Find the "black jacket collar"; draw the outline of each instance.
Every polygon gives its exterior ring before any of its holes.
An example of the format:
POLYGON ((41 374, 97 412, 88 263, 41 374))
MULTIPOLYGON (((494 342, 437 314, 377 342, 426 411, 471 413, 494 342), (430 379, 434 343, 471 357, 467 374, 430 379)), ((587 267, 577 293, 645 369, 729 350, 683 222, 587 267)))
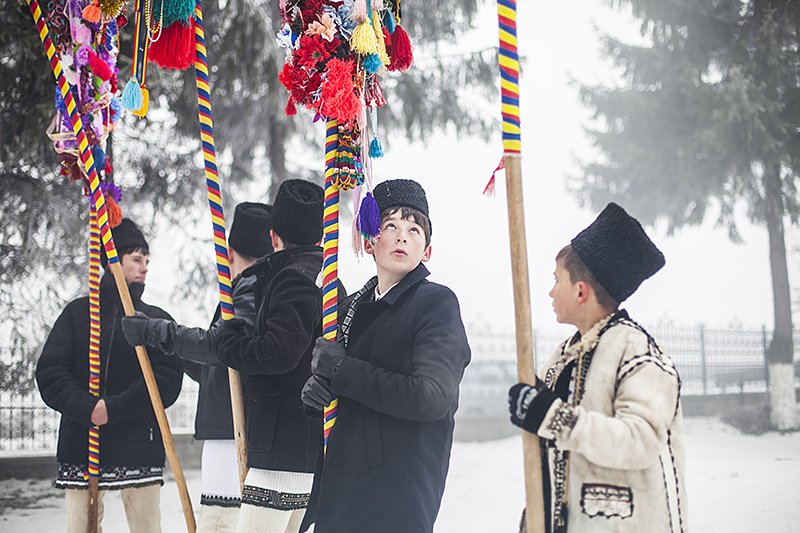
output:
MULTIPOLYGON (((415 269, 410 272, 396 285, 388 291, 388 292, 380 301, 393 306, 406 290, 407 290, 422 281, 431 274, 422 262, 415 269)), ((372 285, 377 288, 377 276, 375 276, 364 286, 372 285)))
POLYGON ((283 267, 288 263, 300 257, 308 255, 312 255, 322 254, 322 247, 314 245, 304 245, 278 251, 259 258, 256 262, 241 273, 241 277, 258 276, 262 276, 283 267))
MULTIPOLYGON (((106 271, 101 278, 100 289, 101 296, 108 301, 112 301, 119 304, 121 302, 114 277, 110 271, 106 271)), ((141 298, 144 291, 145 285, 140 283, 130 283, 128 287, 131 298, 134 303, 141 302, 141 298)))

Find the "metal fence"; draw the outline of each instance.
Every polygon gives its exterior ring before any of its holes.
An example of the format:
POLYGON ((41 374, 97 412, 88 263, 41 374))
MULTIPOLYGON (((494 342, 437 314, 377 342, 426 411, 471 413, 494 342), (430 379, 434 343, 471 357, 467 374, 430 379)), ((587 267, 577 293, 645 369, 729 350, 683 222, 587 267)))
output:
MULTIPOLYGON (((650 330, 663 350, 673 358, 681 375, 683 395, 706 395, 735 392, 765 391, 767 386, 765 352, 770 336, 768 330, 708 329, 702 326, 694 327, 659 326, 650 330)), ((473 358, 462 383, 459 413, 463 415, 488 415, 505 413, 507 388, 517 381, 514 336, 508 332, 501 333, 473 328, 469 335, 473 358)), ((38 394, 19 395, 0 390, 0 452, 55 450, 60 415, 44 405, 38 394)), ((185 377, 180 399, 166 411, 173 432, 192 432, 198 390, 195 382, 185 377)), ((539 364, 543 363, 564 338, 537 332, 534 336, 534 346, 539 364)), ((796 376, 800 363, 800 331, 794 334, 796 376)))

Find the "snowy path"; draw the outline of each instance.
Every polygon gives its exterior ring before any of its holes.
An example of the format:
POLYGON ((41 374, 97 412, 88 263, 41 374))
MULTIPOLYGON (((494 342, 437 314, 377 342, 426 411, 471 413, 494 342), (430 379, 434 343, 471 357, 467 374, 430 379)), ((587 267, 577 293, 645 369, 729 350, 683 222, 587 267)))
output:
MULTIPOLYGON (((772 433, 761 436, 746 436, 714 419, 686 419, 690 532, 710 533, 796 533, 800 526, 800 433, 781 435, 772 433)), ((454 446, 448 483, 436 529, 437 533, 486 533, 515 532, 522 503, 521 446, 518 437, 483 443, 458 443, 454 446)), ((45 482, 13 481, 1 483, 0 500, 7 506, 9 497, 37 499, 39 508, 18 509, 0 508, 0 530, 18 533, 41 533, 60 530, 64 521, 63 498, 45 482)), ((162 521, 165 533, 184 531, 182 515, 174 483, 168 483, 162 493, 162 521)), ((106 499, 105 531, 111 533, 128 531, 118 494, 111 494, 106 499)), ((192 496, 199 500, 199 471, 186 472, 192 496)))

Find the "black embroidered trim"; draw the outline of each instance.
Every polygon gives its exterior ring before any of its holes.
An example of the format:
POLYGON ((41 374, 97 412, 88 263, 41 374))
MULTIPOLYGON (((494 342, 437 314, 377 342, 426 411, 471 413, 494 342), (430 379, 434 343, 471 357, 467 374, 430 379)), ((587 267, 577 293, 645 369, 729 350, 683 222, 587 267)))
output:
POLYGON ((571 429, 575 426, 577 419, 577 414, 574 406, 570 403, 564 402, 556 411, 549 424, 548 429, 553 432, 554 435, 558 435, 564 427, 571 429))
POLYGON ((676 498, 680 531, 683 533, 684 529, 682 521, 681 503, 680 496, 680 487, 675 459, 672 449, 671 440, 671 431, 667 429, 667 445, 670 455, 675 483, 676 498))
POLYGON ((674 532, 671 509, 669 499, 669 491, 668 484, 666 478, 666 468, 663 461, 663 457, 661 455, 659 458, 661 464, 662 470, 662 478, 664 483, 665 495, 665 499, 667 515, 669 520, 669 531, 674 532))
POLYGON ((608 519, 612 517, 618 517, 624 519, 633 516, 634 508, 633 494, 630 487, 619 486, 604 484, 584 484, 581 489, 581 498, 580 503, 583 513, 591 517, 597 517, 602 516, 608 519), (593 502, 591 500, 606 502, 629 504, 629 514, 623 514, 618 511, 612 511, 608 509, 600 509, 593 514, 587 510, 587 505, 593 502))
MULTIPOLYGON (((162 467, 101 467, 101 473, 98 485, 99 489, 106 490, 118 490, 164 484, 162 467)), ((62 463, 59 467, 58 473, 53 486, 58 489, 88 489, 88 481, 84 476, 87 466, 62 463)))
POLYGON ((243 489, 241 503, 258 507, 280 510, 295 510, 307 508, 310 494, 306 493, 286 493, 254 486, 245 485, 243 489))
POLYGON ((212 506, 228 508, 239 508, 241 504, 241 499, 237 497, 228 497, 213 495, 201 494, 200 504, 206 506, 212 506))

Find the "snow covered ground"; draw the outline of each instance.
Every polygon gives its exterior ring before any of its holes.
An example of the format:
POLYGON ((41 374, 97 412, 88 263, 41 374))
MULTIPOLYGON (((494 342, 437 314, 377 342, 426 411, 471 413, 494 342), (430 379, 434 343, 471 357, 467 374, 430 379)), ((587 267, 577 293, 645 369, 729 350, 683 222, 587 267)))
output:
MULTIPOLYGON (((707 418, 689 418, 686 423, 690 531, 716 533, 796 533, 800 527, 800 433, 747 436, 715 419, 707 418)), ((521 467, 521 441, 516 437, 480 443, 455 443, 447 486, 436 529, 437 533, 476 533, 515 532, 523 500, 521 467)), ((39 533, 62 530, 64 522, 63 497, 45 481, 9 481, 0 485, 0 530, 18 533, 32 532, 39 533)), ((165 533, 186 531, 174 482, 169 482, 162 492, 162 522, 165 533)), ((119 495, 111 493, 106 499, 105 531, 111 533, 127 531, 119 495)), ((199 470, 188 470, 186 475, 195 503, 199 498, 199 470)))

